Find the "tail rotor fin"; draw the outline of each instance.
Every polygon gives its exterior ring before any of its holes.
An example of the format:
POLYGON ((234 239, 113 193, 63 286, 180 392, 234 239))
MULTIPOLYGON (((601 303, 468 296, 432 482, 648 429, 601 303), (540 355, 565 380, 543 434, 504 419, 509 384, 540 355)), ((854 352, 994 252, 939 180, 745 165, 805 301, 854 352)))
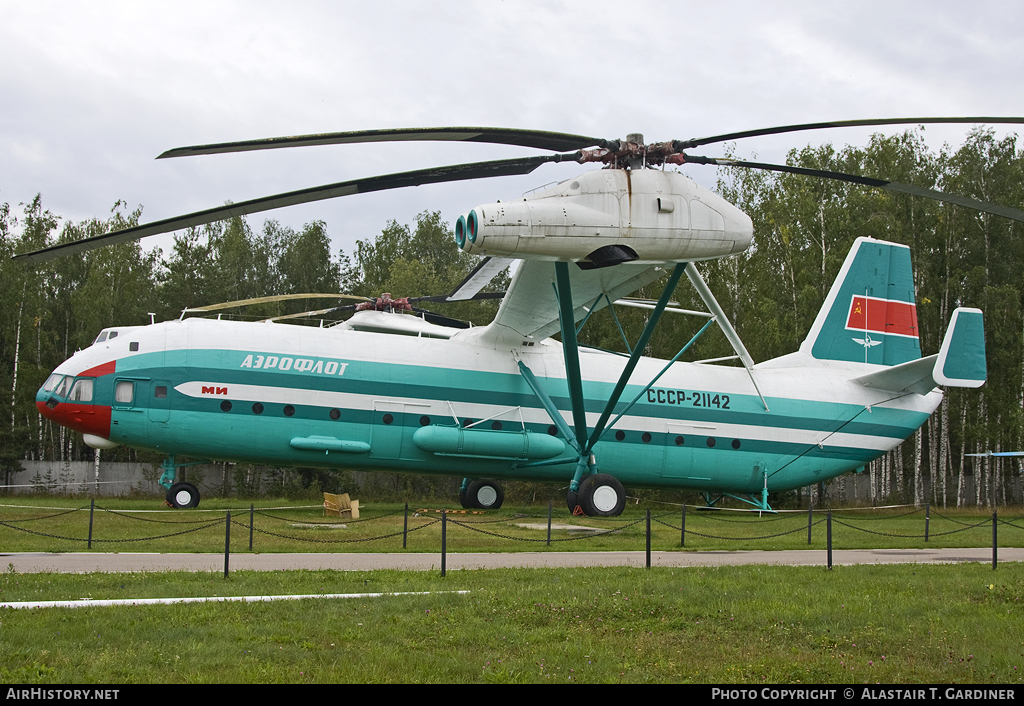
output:
POLYGON ((914 287, 909 248, 903 245, 862 237, 856 240, 839 273, 801 349, 816 359, 894 366, 921 358, 914 287))

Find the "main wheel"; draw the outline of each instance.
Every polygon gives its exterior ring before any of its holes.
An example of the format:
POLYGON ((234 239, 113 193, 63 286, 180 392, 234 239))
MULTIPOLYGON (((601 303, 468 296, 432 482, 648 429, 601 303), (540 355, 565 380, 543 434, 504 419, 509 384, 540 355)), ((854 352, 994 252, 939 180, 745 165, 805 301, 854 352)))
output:
POLYGON ((198 506, 200 501, 200 495, 198 489, 193 484, 186 482, 179 482, 172 485, 166 495, 166 501, 175 508, 193 508, 198 506))
POLYGON ((503 490, 497 482, 492 480, 477 480, 471 482, 466 491, 464 506, 488 510, 496 510, 502 506, 504 498, 503 490))
POLYGON ((578 502, 585 515, 593 517, 612 517, 619 516, 623 511, 626 499, 624 487, 615 477, 608 474, 595 474, 584 479, 580 484, 578 494, 578 502))

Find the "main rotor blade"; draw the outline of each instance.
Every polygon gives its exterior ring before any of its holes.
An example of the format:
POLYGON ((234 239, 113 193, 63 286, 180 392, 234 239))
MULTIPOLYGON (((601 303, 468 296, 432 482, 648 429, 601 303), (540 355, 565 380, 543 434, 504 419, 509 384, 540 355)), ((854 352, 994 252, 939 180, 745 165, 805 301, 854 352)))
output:
POLYGON ((515 258, 485 257, 478 264, 453 291, 445 301, 458 301, 470 299, 486 286, 502 271, 513 262, 515 258))
POLYGON ((434 128, 386 129, 316 134, 251 140, 182 147, 169 150, 159 155, 156 159, 304 146, 399 141, 457 141, 515 145, 555 151, 577 150, 594 146, 604 146, 605 139, 555 132, 519 129, 470 127, 442 127, 434 128))
POLYGON ((544 163, 576 160, 578 153, 572 153, 454 165, 353 180, 290 192, 210 209, 75 241, 56 245, 36 251, 17 255, 12 258, 41 262, 63 256, 81 253, 101 247, 206 224, 230 218, 299 204, 357 194, 427 184, 501 176, 528 174, 544 163))
POLYGON ((690 155, 686 155, 686 162, 767 170, 837 180, 924 197, 943 202, 954 204, 1024 222, 1024 211, 1004 206, 983 202, 957 195, 953 195, 921 187, 867 177, 829 171, 782 165, 752 162, 720 158, 710 158, 690 155))
POLYGON ((198 307, 188 308, 182 313, 207 312, 236 307, 253 305, 278 301, 284 301, 300 299, 352 299, 360 301, 373 301, 363 296, 344 294, 312 293, 298 293, 294 294, 274 295, 220 303, 198 307))
POLYGON ((908 124, 1024 124, 1024 118, 1020 117, 920 117, 914 118, 869 119, 863 120, 833 121, 790 125, 736 132, 675 142, 674 145, 677 150, 684 150, 698 146, 750 137, 819 129, 866 126, 908 124))

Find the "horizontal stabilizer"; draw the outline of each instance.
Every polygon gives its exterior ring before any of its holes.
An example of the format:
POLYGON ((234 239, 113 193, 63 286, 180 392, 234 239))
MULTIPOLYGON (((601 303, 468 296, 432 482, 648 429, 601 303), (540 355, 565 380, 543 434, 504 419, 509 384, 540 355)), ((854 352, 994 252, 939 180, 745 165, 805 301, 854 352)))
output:
POLYGON ((857 377, 855 381, 867 387, 895 392, 913 392, 919 394, 926 394, 937 386, 968 387, 979 387, 985 382, 987 370, 985 359, 985 350, 982 312, 978 309, 958 308, 953 314, 939 353, 925 358, 911 361, 857 377))
POLYGON ((907 391, 925 395, 938 385, 933 377, 933 373, 938 354, 915 360, 887 368, 855 378, 855 381, 867 387, 895 392, 907 391))
POLYGON ((974 388, 979 387, 986 381, 987 373, 983 320, 983 313, 980 309, 960 307, 954 311, 949 328, 944 339, 936 362, 934 376, 938 384, 949 386, 974 388))

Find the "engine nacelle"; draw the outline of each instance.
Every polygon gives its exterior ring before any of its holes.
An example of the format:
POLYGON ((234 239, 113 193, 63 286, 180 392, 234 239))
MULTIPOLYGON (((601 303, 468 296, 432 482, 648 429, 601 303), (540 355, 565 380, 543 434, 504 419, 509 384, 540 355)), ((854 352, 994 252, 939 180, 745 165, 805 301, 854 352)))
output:
POLYGON ((605 264, 590 256, 597 251, 629 253, 628 260, 657 262, 713 259, 744 251, 752 240, 752 223, 749 217, 730 203, 681 174, 651 169, 635 170, 607 169, 592 171, 516 201, 478 206, 457 220, 455 237, 460 248, 471 254, 519 258, 592 262, 597 266, 605 264))

